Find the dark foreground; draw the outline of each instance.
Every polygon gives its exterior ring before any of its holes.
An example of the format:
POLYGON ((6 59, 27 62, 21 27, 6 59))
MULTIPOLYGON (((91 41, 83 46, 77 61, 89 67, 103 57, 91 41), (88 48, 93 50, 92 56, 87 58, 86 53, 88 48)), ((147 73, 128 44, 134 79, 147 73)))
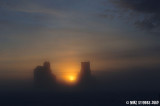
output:
POLYGON ((148 101, 155 100, 159 100, 159 93, 149 92, 128 92, 123 93, 118 92, 118 93, 113 92, 101 91, 71 91, 73 90, 67 91, 61 91, 55 92, 48 90, 37 90, 33 89, 35 90, 25 91, 9 91, 1 92, 0 97, 0 106, 130 106, 126 104, 126 101, 137 100, 143 100, 148 101))

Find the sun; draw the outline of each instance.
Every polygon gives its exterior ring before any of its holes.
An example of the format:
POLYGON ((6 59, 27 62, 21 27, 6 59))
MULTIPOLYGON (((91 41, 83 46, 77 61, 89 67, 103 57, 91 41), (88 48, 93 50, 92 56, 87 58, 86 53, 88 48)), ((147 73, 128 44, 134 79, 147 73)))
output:
POLYGON ((71 75, 68 77, 69 81, 75 81, 76 77, 75 79, 75 76, 71 75))

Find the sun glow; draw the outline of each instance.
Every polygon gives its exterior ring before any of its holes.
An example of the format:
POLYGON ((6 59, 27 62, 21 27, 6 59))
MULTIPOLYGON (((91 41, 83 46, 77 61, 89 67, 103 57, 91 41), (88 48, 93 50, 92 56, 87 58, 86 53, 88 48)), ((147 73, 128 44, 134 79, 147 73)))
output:
POLYGON ((70 82, 68 83, 72 82, 70 83, 76 82, 77 78, 78 71, 77 73, 77 71, 78 69, 74 67, 70 67, 65 69, 66 74, 64 75, 65 79, 65 81, 70 82))
POLYGON ((77 82, 78 78, 78 74, 80 70, 80 68, 79 63, 67 62, 63 63, 62 65, 62 63, 59 65, 59 69, 55 69, 60 71, 57 71, 57 74, 59 81, 66 82, 66 84, 73 84, 77 82))
POLYGON ((75 79, 75 76, 71 75, 67 78, 71 81, 75 81, 76 77, 75 79))

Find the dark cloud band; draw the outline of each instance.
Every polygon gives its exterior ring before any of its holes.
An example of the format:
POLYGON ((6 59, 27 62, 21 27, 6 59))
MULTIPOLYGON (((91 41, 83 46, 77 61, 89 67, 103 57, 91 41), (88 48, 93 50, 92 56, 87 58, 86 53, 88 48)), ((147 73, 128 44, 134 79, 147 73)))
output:
POLYGON ((134 25, 135 25, 140 28, 144 30, 144 29, 149 31, 156 32, 160 33, 159 28, 160 30, 160 14, 159 16, 160 10, 160 1, 158 0, 113 0, 115 1, 111 1, 116 7, 118 10, 122 9, 126 11, 119 11, 120 15, 122 12, 126 12, 124 13, 127 14, 130 12, 134 13, 132 17, 133 19, 134 17, 134 25))

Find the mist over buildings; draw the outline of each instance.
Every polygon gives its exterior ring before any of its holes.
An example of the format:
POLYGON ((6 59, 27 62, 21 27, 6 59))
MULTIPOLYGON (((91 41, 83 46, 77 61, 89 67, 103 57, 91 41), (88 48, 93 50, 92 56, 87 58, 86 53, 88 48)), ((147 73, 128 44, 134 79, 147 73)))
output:
POLYGON ((0 0, 0 94, 0 105, 6 104, 11 106, 15 103, 17 106, 30 105, 29 102, 34 106, 38 105, 39 106, 55 105, 88 106, 121 106, 113 103, 119 103, 125 100, 135 99, 135 95, 139 98, 149 98, 152 100, 159 95, 160 89, 160 23, 160 0, 77 0, 0 0), (105 103, 106 98, 109 104, 105 103), (130 92, 131 94, 125 93, 130 92))

